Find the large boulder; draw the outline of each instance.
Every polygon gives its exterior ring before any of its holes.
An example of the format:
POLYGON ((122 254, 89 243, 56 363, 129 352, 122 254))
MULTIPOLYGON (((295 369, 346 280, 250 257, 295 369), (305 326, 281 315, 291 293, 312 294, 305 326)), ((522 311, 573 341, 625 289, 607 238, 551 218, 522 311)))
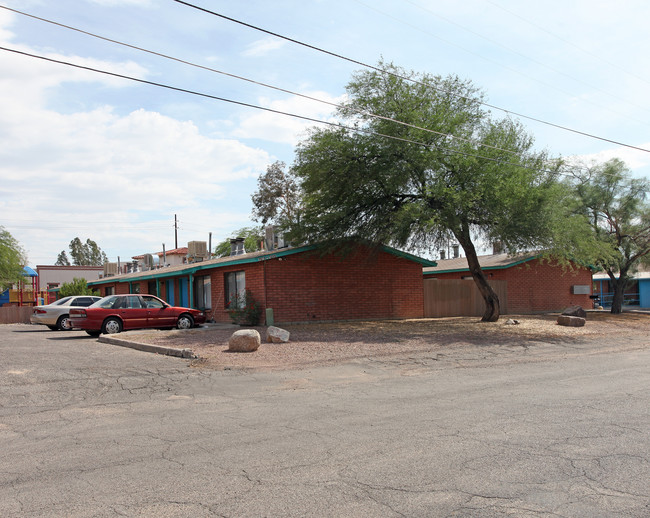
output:
POLYGON ((261 338, 259 332, 253 329, 246 329, 242 330, 239 330, 234 333, 229 340, 228 345, 229 345, 228 350, 234 352, 252 352, 257 350, 261 344, 261 338))
POLYGON ((578 305, 572 305, 574 306, 567 307, 562 313, 562 315, 568 316, 579 317, 585 319, 586 319, 586 313, 584 309, 580 306, 578 305))
POLYGON ((269 343, 285 343, 289 341, 290 334, 289 331, 273 326, 269 326, 266 331, 266 341, 269 343))
POLYGON ((581 327, 585 325, 586 319, 577 316, 561 315, 557 319, 557 324, 565 326, 574 327, 581 327))

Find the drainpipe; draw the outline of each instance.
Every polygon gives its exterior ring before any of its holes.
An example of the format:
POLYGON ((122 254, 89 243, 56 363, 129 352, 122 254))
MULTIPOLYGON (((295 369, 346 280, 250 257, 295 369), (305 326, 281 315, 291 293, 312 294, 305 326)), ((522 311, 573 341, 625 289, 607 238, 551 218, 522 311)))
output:
POLYGON ((189 286, 189 307, 191 308, 195 308, 194 300, 193 295, 194 295, 193 284, 194 277, 192 273, 191 272, 188 276, 189 286))

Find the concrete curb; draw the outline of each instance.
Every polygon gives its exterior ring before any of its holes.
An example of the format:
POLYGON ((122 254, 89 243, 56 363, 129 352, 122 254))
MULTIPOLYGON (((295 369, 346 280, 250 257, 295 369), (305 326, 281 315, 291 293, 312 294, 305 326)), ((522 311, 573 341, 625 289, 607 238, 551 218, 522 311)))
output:
MULTIPOLYGON (((198 357, 191 349, 181 349, 142 343, 120 338, 116 338, 110 335, 101 335, 97 338, 99 342, 135 349, 140 351, 177 357, 188 359, 197 359, 198 357)), ((172 329, 166 332, 172 335, 176 335, 182 333, 194 333, 206 331, 216 328, 231 329, 240 329, 240 326, 234 324, 220 323, 206 323, 201 326, 190 330, 184 330, 172 329)), ((125 335, 129 336, 133 335, 137 336, 138 333, 150 332, 152 330, 132 330, 122 333, 121 337, 125 335)))
POLYGON ((198 357, 189 349, 182 349, 172 348, 149 344, 140 343, 108 336, 100 336, 98 339, 99 342, 130 348, 141 351, 189 359, 194 359, 198 357))

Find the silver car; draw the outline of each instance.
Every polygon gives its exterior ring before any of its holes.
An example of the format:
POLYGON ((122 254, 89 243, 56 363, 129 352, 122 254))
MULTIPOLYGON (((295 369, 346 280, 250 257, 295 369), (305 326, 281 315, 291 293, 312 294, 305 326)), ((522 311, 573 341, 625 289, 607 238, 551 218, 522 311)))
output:
POLYGON ((71 307, 85 307, 89 306, 101 298, 96 296, 73 296, 65 297, 52 303, 47 305, 35 306, 29 321, 33 324, 41 324, 45 325, 52 330, 68 330, 72 329, 69 319, 69 311, 71 307))

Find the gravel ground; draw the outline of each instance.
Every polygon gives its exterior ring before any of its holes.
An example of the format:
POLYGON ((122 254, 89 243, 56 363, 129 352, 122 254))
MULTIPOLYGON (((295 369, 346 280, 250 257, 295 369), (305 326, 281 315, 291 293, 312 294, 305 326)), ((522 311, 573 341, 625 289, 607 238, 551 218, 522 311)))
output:
POLYGON ((445 354, 469 348, 488 347, 527 349, 535 345, 551 344, 565 348, 599 337, 604 338, 603 343, 624 345, 626 336, 646 336, 650 334, 650 314, 627 312, 616 316, 606 312, 588 312, 586 327, 579 328, 562 327, 556 324, 557 314, 545 315, 505 316, 495 323, 482 323, 478 318, 464 317, 432 319, 320 323, 281 326, 291 333, 290 342, 282 344, 265 343, 265 327, 255 327, 263 338, 259 350, 251 353, 232 353, 227 351, 227 341, 238 326, 217 325, 186 331, 152 331, 129 333, 129 339, 138 342, 191 350, 199 358, 191 366, 221 369, 278 369, 295 368, 348 361, 358 358, 381 357, 415 353, 428 353, 445 354), (518 325, 506 325, 507 319, 517 319, 518 325))

